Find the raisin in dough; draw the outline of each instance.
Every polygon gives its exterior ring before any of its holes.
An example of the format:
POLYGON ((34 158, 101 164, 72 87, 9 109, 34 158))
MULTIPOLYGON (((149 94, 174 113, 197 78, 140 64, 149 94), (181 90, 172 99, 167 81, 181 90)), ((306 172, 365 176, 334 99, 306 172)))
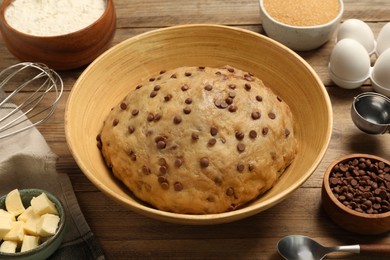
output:
POLYGON ((98 144, 106 163, 116 177, 120 180, 140 199, 161 210, 178 213, 197 214, 221 213, 238 208, 262 194, 272 187, 280 175, 293 160, 297 152, 297 143, 294 133, 293 116, 287 104, 252 74, 228 66, 223 68, 195 67, 182 67, 168 71, 161 71, 160 74, 147 79, 136 86, 130 92, 109 114, 98 137, 98 144))

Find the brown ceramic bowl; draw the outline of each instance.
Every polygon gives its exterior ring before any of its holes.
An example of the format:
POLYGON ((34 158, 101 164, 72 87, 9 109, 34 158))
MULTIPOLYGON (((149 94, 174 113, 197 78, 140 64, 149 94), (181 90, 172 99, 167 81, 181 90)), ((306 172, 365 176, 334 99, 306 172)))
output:
POLYGON ((286 47, 271 39, 251 31, 224 26, 203 24, 205 25, 183 25, 151 31, 126 40, 107 51, 94 61, 82 74, 73 87, 67 102, 65 117, 66 140, 74 158, 85 175, 103 192, 114 200, 141 214, 161 220, 185 224, 214 224, 233 221, 247 217, 268 209, 286 198, 309 178, 320 162, 327 148, 330 139, 332 127, 332 110, 330 100, 326 90, 317 74, 301 57, 286 47), (102 128, 103 122, 111 109, 142 79, 158 73, 163 69, 167 70, 183 66, 197 66, 220 67, 227 65, 253 73, 258 77, 278 95, 289 104, 295 117, 296 125, 295 135, 299 143, 299 151, 297 157, 284 173, 274 187, 266 193, 242 208, 225 213, 200 215, 178 214, 158 210, 140 202, 117 180, 106 166, 96 143, 96 137, 102 128))
POLYGON ((57 36, 36 36, 27 34, 16 30, 8 24, 5 18, 5 10, 13 0, 3 0, 0 9, 0 28, 5 44, 11 53, 19 59, 23 61, 41 62, 56 70, 67 70, 77 68, 90 63, 92 61, 108 48, 111 41, 114 35, 116 26, 116 15, 113 0, 106 0, 106 9, 100 18, 90 25, 78 31, 57 36))
MULTIPOLYGON (((387 179, 389 179, 390 171, 390 162, 380 157, 367 154, 350 154, 336 160, 329 165, 324 174, 322 192, 322 203, 325 210, 331 219, 338 225, 344 229, 354 233, 372 235, 385 233, 390 231, 390 211, 386 211, 382 209, 378 212, 371 213, 378 205, 373 204, 385 205, 384 201, 385 199, 381 198, 382 204, 377 201, 369 202, 364 207, 364 199, 358 199, 354 205, 351 201, 349 197, 342 192, 337 192, 335 186, 341 186, 337 179, 332 179, 336 171, 343 172, 343 169, 337 170, 341 164, 346 165, 355 159, 359 160, 361 158, 369 159, 371 163, 378 162, 382 162, 386 169, 387 179), (363 207, 363 211, 359 213, 355 208, 363 207), (335 196, 342 196, 346 197, 340 200, 335 196), (341 201, 344 201, 344 205, 341 201), (371 206, 366 206, 371 204, 371 206)), ((379 175, 378 171, 373 167, 364 169, 364 167, 358 165, 345 167, 344 172, 348 167, 353 176, 345 181, 352 186, 353 190, 349 190, 350 194, 359 192, 352 192, 360 186, 365 187, 371 186, 370 190, 362 191, 362 196, 367 198, 374 197, 381 197, 380 193, 376 195, 375 188, 370 185, 359 184, 355 187, 351 180, 359 178, 353 172, 352 167, 359 167, 362 171, 359 176, 368 176, 367 172, 373 172, 379 175)), ((389 205, 390 188, 388 186, 387 190, 387 205, 389 205)), ((377 183, 383 182, 383 180, 378 180, 370 179, 377 183)), ((358 198, 359 194, 353 197, 358 198)), ((390 179, 386 182, 390 183, 390 179)))

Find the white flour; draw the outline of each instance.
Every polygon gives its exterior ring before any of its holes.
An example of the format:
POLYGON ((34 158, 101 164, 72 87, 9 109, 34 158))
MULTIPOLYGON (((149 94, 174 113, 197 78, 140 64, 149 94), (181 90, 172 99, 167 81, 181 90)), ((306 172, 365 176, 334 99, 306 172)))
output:
POLYGON ((51 36, 67 34, 84 28, 91 24, 100 18, 104 11, 106 6, 106 0, 14 0, 7 8, 5 12, 5 17, 9 25, 15 29, 30 35, 43 36, 51 36))

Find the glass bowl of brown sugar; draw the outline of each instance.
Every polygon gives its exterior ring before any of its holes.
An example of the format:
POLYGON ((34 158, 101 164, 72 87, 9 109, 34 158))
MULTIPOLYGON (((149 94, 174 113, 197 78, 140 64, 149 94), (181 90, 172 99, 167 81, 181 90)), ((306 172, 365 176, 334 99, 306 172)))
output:
POLYGON ((390 162, 378 156, 367 154, 351 154, 342 157, 336 160, 329 165, 324 174, 322 190, 322 204, 329 217, 337 224, 344 229, 355 233, 372 235, 385 233, 390 231, 390 162))
POLYGON ((331 39, 341 20, 344 10, 344 5, 342 0, 332 0, 328 1, 316 0, 306 0, 302 1, 288 0, 259 0, 262 25, 265 32, 269 37, 285 45, 295 51, 307 51, 315 49, 323 45, 331 39))

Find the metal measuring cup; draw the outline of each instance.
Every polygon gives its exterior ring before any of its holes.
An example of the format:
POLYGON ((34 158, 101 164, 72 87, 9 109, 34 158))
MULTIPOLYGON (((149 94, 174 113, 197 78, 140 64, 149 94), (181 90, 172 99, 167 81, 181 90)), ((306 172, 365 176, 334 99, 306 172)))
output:
POLYGON ((357 127, 364 132, 370 134, 383 134, 390 131, 390 98, 378 93, 372 92, 367 92, 359 95, 355 97, 352 104, 351 113, 352 120, 357 127))

